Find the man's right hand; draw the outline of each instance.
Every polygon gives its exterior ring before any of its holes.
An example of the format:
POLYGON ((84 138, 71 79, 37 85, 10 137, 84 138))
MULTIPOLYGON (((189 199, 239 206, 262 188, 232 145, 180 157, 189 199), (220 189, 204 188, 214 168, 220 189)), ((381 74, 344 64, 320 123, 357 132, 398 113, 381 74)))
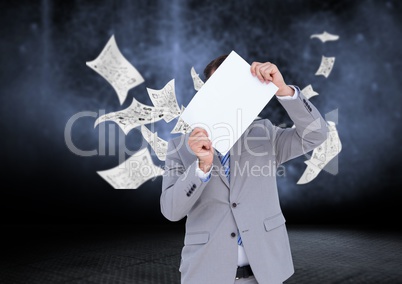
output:
POLYGON ((208 137, 208 134, 206 130, 198 127, 195 127, 191 133, 189 138, 188 143, 191 149, 197 157, 199 161, 199 167, 202 171, 207 172, 209 171, 212 165, 213 158, 214 152, 214 148, 212 147, 212 143, 208 137))

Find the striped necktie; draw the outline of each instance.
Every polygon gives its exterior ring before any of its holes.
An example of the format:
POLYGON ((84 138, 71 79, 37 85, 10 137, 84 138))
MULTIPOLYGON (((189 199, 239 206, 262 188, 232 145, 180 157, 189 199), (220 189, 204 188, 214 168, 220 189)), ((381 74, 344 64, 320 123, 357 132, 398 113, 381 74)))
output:
MULTIPOLYGON (((230 162, 229 155, 230 157, 230 152, 226 152, 228 153, 226 155, 222 155, 219 151, 218 153, 218 156, 224 169, 226 177, 228 178, 229 184, 230 182, 230 162)), ((238 234, 238 245, 242 245, 242 241, 239 231, 238 234)))
POLYGON ((230 167, 229 158, 230 152, 227 152, 227 154, 223 156, 222 155, 222 154, 218 152, 218 156, 224 169, 226 177, 230 183, 230 167))

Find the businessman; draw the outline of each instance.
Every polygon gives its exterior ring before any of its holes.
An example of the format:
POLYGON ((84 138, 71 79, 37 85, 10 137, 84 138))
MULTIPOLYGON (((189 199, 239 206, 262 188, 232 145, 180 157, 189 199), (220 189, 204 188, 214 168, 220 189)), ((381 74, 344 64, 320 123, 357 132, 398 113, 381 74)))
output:
MULTIPOLYGON (((275 64, 268 62, 253 62, 249 71, 263 83, 273 82, 278 88, 276 96, 294 123, 295 128, 280 128, 275 126, 267 119, 255 119, 225 156, 214 149, 205 129, 195 128, 192 132, 169 140, 160 202, 162 214, 170 221, 178 221, 186 217, 185 234, 180 266, 181 282, 185 284, 282 283, 294 273, 294 269, 285 220, 280 207, 276 179, 276 169, 283 163, 310 151, 322 143, 327 138, 327 124, 318 111, 302 94, 297 86, 287 85, 281 73, 275 64), (267 172, 267 165, 275 169, 267 172)), ((205 79, 209 78, 225 59, 228 55, 223 55, 211 61, 204 70, 205 79)))

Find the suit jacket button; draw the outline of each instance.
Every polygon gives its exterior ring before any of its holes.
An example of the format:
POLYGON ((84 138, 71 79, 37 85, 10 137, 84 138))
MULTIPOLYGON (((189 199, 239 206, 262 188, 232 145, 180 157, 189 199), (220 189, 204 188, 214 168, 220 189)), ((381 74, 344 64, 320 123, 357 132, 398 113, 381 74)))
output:
POLYGON ((234 208, 238 206, 237 205, 236 203, 232 203, 232 207, 234 208))
POLYGON ((196 185, 194 183, 192 186, 192 189, 195 189, 196 187, 196 185))
POLYGON ((232 232, 231 235, 231 236, 233 239, 236 235, 236 233, 232 232))

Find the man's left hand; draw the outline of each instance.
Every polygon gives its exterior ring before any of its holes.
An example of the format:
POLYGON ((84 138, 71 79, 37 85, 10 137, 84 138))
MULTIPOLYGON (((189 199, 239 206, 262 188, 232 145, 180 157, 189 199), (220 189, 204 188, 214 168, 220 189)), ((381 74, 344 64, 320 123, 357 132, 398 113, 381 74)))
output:
POLYGON ((255 76, 263 83, 267 83, 271 82, 275 84, 278 88, 276 95, 279 96, 293 96, 294 90, 286 84, 281 73, 275 64, 268 62, 263 63, 257 62, 253 62, 250 69, 253 76, 255 76))

